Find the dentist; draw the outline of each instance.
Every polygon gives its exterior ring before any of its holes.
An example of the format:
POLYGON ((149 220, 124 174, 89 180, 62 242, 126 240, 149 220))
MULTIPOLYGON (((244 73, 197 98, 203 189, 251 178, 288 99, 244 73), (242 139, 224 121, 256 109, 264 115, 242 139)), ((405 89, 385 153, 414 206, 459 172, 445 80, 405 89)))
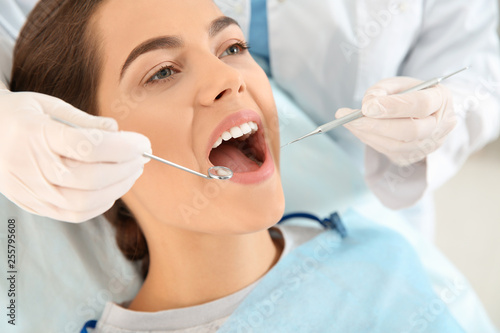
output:
MULTIPOLYGON (((365 117, 329 133, 359 166, 369 187, 386 207, 401 210, 425 233, 432 234, 432 191, 454 175, 469 155, 497 137, 500 129, 500 61, 497 33, 497 3, 493 0, 435 0, 427 1, 387 0, 363 3, 335 0, 215 0, 224 13, 237 19, 250 42, 254 54, 268 70, 268 74, 319 124, 344 115, 361 106, 365 117), (424 80, 456 70, 465 66, 473 66, 470 70, 436 87, 405 95, 392 95, 418 83, 417 78, 424 80)), ((131 187, 140 174, 144 163, 140 152, 150 150, 149 140, 137 134, 117 132, 116 124, 110 119, 90 117, 54 98, 30 93, 11 93, 4 88, 0 93, 0 192, 19 206, 36 214, 73 222, 83 221, 103 212, 131 187), (68 129, 50 119, 53 114, 93 130, 68 129), (58 140, 62 131, 70 131, 74 138, 63 143, 58 140), (54 173, 48 164, 59 166, 54 173)), ((36 0, 18 0, 0 3, 0 64, 3 80, 9 77, 12 46, 27 13, 36 0)), ((133 99, 118 102, 116 112, 125 112, 133 99)))
POLYGON ((232 13, 249 31, 251 51, 263 60, 274 80, 319 124, 347 114, 353 109, 362 107, 365 117, 327 134, 339 143, 363 171, 367 185, 385 206, 398 210, 416 227, 432 238, 434 213, 431 193, 455 174, 470 155, 498 136, 500 128, 500 57, 497 31, 498 21, 498 5, 496 0, 438 0, 422 1, 392 0, 359 2, 355 1, 313 0, 308 2, 292 0, 264 0, 238 1, 220 0, 221 8, 232 9, 232 13), (442 84, 426 90, 403 95, 392 95, 415 85, 416 81, 407 77, 425 80, 452 72, 466 66, 472 66, 469 70, 442 84))

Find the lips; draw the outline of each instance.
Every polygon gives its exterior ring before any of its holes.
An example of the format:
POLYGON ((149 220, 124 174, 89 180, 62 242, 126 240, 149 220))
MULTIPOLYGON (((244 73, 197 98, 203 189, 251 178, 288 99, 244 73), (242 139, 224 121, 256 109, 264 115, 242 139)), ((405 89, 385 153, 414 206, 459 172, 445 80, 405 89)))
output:
POLYGON ((231 181, 245 184, 256 183, 260 182, 270 177, 274 171, 274 164, 271 157, 269 148, 266 142, 261 118, 255 111, 245 110, 233 114, 224 119, 216 128, 210 136, 208 154, 208 158, 211 164, 230 168, 235 173, 231 181))

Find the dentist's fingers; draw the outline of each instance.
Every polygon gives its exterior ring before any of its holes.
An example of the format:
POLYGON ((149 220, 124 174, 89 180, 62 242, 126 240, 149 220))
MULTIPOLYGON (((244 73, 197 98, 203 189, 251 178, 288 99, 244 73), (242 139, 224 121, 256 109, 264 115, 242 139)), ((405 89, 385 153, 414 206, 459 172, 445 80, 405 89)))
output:
MULTIPOLYGON (((383 79, 379 81, 368 89, 365 93, 364 98, 378 97, 383 96, 387 96, 397 94, 404 91, 412 88, 424 82, 424 81, 410 77, 400 77, 395 77, 383 79)), ((365 101, 363 99, 363 104, 365 101)))
POLYGON ((360 131, 354 127, 349 130, 364 143, 368 145, 377 151, 385 155, 394 163, 401 166, 408 165, 421 161, 429 154, 435 151, 441 146, 452 129, 435 132, 431 137, 408 142, 401 141, 390 137, 360 131))
POLYGON ((129 191, 132 186, 142 173, 142 169, 136 174, 108 187, 93 191, 88 191, 76 190, 65 188, 59 188, 50 186, 39 194, 33 192, 21 179, 13 177, 8 180, 10 180, 8 186, 13 189, 15 195, 13 200, 17 205, 31 213, 69 222, 82 222, 106 212, 114 203, 119 198, 129 191))
POLYGON ((139 133, 131 132, 112 132, 95 129, 76 129, 55 121, 51 121, 46 124, 43 135, 46 139, 47 146, 54 153, 61 156, 78 161, 90 163, 111 162, 122 162, 134 159, 146 152, 151 152, 151 145, 149 139, 139 133))
POLYGON ((147 159, 143 157, 139 157, 129 161, 118 163, 83 163, 63 158, 54 161, 50 163, 40 162, 40 168, 42 173, 46 180, 54 186, 77 190, 94 191, 108 187, 125 180, 142 170, 147 159))
MULTIPOLYGON (((390 138, 398 138, 399 141, 406 142, 410 142, 427 138, 431 136, 437 125, 436 117, 430 116, 422 119, 405 118, 393 119, 381 119, 362 117, 345 125, 346 128, 351 129, 356 129, 358 133, 364 132, 390 138)), ((341 109, 336 115, 337 117, 341 117, 349 113, 350 109, 341 109)))
MULTIPOLYGON (((452 99, 451 94, 447 88, 442 85, 438 85, 425 89, 409 93, 399 94, 398 93, 422 83, 422 81, 406 77, 396 77, 382 80, 367 90, 363 100, 362 110, 364 115, 373 118, 405 118, 409 117, 416 118, 424 118, 445 109, 444 105, 452 99)), ((435 115, 439 118, 441 116, 435 115)))
POLYGON ((363 114, 368 117, 375 118, 405 118, 409 117, 416 118, 424 118, 434 114, 441 109, 446 100, 447 96, 443 86, 438 85, 431 88, 404 94, 391 95, 366 98, 362 108, 363 114))
POLYGON ((40 94, 35 102, 40 103, 40 109, 43 109, 45 114, 61 119, 79 127, 93 129, 99 129, 109 131, 118 131, 118 123, 112 118, 106 117, 94 116, 75 108, 71 105, 61 100, 42 94, 40 94))
MULTIPOLYGON (((142 174, 143 171, 142 169, 135 174, 115 184, 93 191, 87 191, 75 190, 68 188, 59 188, 59 194, 60 192, 59 200, 51 200, 52 204, 62 210, 71 210, 80 215, 81 215, 88 211, 93 211, 97 209, 105 207, 110 208, 112 203, 127 193, 136 181, 142 174), (107 198, 106 203, 101 198, 107 198)), ((101 212, 104 213, 105 209, 101 212)))

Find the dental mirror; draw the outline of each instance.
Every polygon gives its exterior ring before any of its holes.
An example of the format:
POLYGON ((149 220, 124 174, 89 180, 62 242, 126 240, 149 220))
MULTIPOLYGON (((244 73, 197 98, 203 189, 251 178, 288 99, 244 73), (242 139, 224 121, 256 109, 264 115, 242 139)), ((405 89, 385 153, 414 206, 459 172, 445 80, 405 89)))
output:
POLYGON ((209 168, 208 173, 211 178, 216 179, 223 180, 227 180, 233 177, 233 171, 230 169, 226 167, 222 166, 216 166, 209 168))
MULTIPOLYGON (((201 177, 207 179, 227 180, 232 178, 234 174, 232 170, 226 167, 222 166, 215 166, 208 169, 208 175, 203 174, 188 168, 179 165, 146 152, 144 152, 143 155, 144 156, 163 163, 177 168, 190 173, 201 177)), ((69 126, 75 128, 83 128, 70 122, 54 116, 51 116, 52 119, 61 123, 69 126)))

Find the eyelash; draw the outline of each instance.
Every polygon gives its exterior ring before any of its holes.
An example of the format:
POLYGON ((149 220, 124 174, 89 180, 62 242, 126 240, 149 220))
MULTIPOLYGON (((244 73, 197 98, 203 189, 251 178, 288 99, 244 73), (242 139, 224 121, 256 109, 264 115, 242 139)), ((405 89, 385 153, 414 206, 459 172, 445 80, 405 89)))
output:
POLYGON ((244 52, 250 49, 250 47, 248 43, 247 42, 239 41, 231 45, 227 48, 225 49, 223 53, 224 53, 231 48, 235 46, 237 46, 241 49, 239 53, 237 54, 241 54, 241 52, 244 52))
POLYGON ((168 66, 163 66, 154 74, 149 78, 145 84, 145 86, 153 84, 159 84, 157 83, 167 82, 175 78, 173 76, 179 72, 172 66, 170 65, 168 66), (168 77, 161 79, 154 80, 156 79, 153 79, 163 71, 167 70, 167 69, 171 71, 173 73, 168 76, 168 77))
MULTIPOLYGON (((146 81, 145 86, 153 84, 164 83, 162 82, 167 82, 174 79, 175 78, 175 74, 179 73, 175 68, 175 67, 170 65, 168 66, 163 66, 154 74, 146 81), (167 69, 171 71, 172 73, 167 77, 163 79, 153 79, 163 71, 167 70, 167 69)), ((231 45, 224 50, 223 54, 229 50, 229 49, 234 47, 236 46, 240 48, 239 52, 235 54, 229 54, 222 57, 224 57, 233 55, 237 55, 241 54, 250 49, 250 47, 247 42, 239 41, 231 45)))

